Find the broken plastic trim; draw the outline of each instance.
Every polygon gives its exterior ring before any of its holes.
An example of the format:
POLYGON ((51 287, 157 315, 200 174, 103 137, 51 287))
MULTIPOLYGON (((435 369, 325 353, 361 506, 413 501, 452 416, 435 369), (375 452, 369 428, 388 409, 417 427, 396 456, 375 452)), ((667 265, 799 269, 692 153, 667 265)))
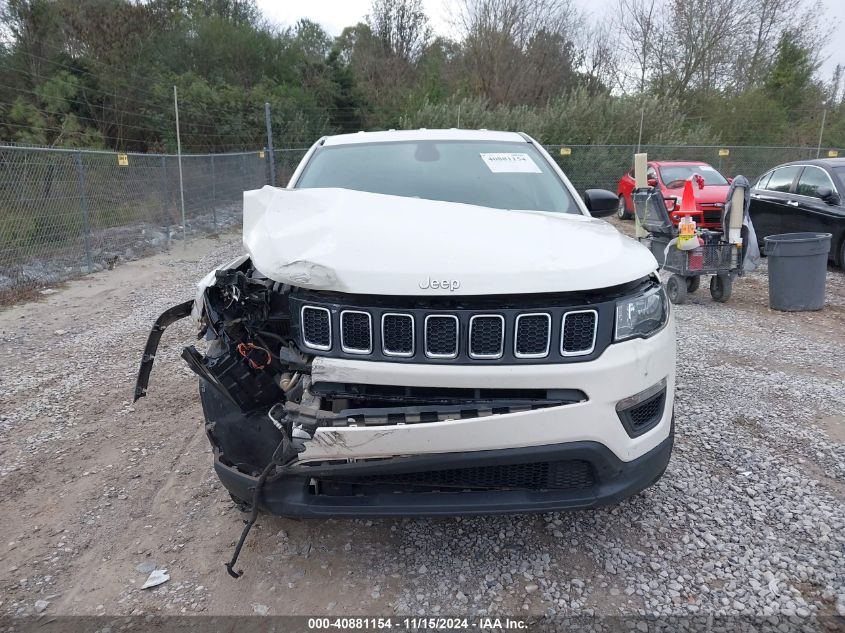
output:
POLYGON ((246 539, 258 517, 260 499, 263 487, 273 470, 278 467, 274 477, 282 476, 303 449, 295 447, 284 428, 280 428, 282 439, 274 452, 271 460, 263 470, 258 479, 253 493, 251 513, 245 524, 230 561, 225 564, 228 574, 233 578, 240 578, 243 574, 243 569, 236 572, 234 568, 246 539))
POLYGON ((135 388, 134 401, 146 395, 150 376, 160 340, 166 328, 173 323, 191 314, 194 300, 189 300, 180 304, 171 307, 161 314, 154 323, 147 340, 139 370, 135 388))

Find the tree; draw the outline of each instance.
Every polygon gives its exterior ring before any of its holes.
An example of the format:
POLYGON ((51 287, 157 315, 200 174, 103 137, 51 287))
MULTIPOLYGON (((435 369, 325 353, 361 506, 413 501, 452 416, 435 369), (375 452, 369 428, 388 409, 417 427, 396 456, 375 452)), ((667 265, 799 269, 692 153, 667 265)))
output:
POLYGON ((577 84, 577 53, 574 46, 574 38, 579 15, 570 0, 459 0, 453 22, 461 36, 465 74, 474 92, 483 96, 492 103, 523 103, 540 104, 554 94, 574 88, 577 84))
POLYGON ((432 34, 427 17, 422 8, 421 0, 374 0, 365 22, 345 30, 338 41, 338 60, 347 59, 353 73, 367 99, 371 116, 364 121, 372 125, 378 120, 380 124, 394 126, 404 108, 417 100, 422 59, 431 42, 432 34))
POLYGON ((809 51, 800 45, 791 31, 783 33, 778 43, 776 57, 764 83, 767 93, 774 99, 779 102, 789 111, 793 111, 797 109, 819 90, 813 78, 816 68, 815 64, 811 61, 809 51))
POLYGON ((616 10, 616 24, 618 44, 627 64, 632 68, 635 79, 633 87, 624 77, 620 83, 623 87, 632 88, 640 93, 644 93, 646 89, 646 80, 649 75, 649 67, 653 63, 652 54, 655 50, 659 31, 662 26, 657 0, 619 0, 616 10))
POLYGON ((529 129, 547 141, 597 143, 637 142, 641 114, 644 140, 668 142, 816 144, 824 115, 826 144, 845 144, 845 116, 841 69, 827 82, 818 77, 818 62, 825 31, 817 0, 619 0, 614 20, 586 18, 574 6, 579 0, 455 0, 453 18, 455 37, 434 37, 421 0, 374 0, 366 21, 349 27, 334 39, 317 23, 305 19, 283 29, 267 23, 254 0, 0 0, 0 140, 51 145, 105 147, 139 152, 174 149, 172 87, 179 86, 183 148, 187 151, 220 151, 259 147, 264 143, 263 103, 270 102, 278 146, 302 145, 325 133, 415 125, 529 129))
POLYGON ((380 46, 382 55, 387 58, 397 59, 409 66, 414 65, 420 58, 432 39, 432 33, 428 18, 423 9, 421 0, 374 0, 369 14, 366 19, 371 33, 380 46))

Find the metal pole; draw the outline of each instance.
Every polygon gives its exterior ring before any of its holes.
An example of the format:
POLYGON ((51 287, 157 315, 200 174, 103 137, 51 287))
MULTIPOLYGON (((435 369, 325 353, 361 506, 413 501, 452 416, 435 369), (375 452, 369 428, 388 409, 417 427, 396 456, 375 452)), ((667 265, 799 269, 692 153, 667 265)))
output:
POLYGON ((176 130, 177 142, 177 150, 179 173, 180 196, 181 204, 181 212, 183 231, 183 242, 186 247, 187 243, 185 209, 183 179, 180 132, 179 125, 178 104, 177 89, 175 84, 173 88, 174 94, 174 103, 176 130))
POLYGON ((265 117, 267 137, 267 149, 269 153, 270 179, 270 185, 275 187, 276 185, 275 163, 273 150, 270 106, 269 102, 265 102, 265 117))
POLYGON ((75 154, 75 162, 78 174, 80 194, 80 201, 83 223, 83 238, 87 267, 89 273, 93 271, 90 243, 90 231, 89 214, 87 202, 85 176, 84 169, 81 156, 81 152, 77 151, 75 154))
POLYGON ((637 148, 637 153, 640 153, 641 149, 641 144, 643 128, 644 116, 644 103, 641 107, 641 117, 639 127, 639 132, 637 148))
POLYGON ((823 134, 824 132, 826 117, 826 107, 823 111, 823 115, 822 119, 820 132, 817 150, 817 154, 816 158, 818 159, 820 156, 821 147, 823 134))
POLYGON ((457 128, 460 129, 461 108, 461 105, 459 102, 458 106, 457 115, 457 128))
POLYGON ((212 154, 210 158, 211 162, 212 191, 212 206, 213 226, 216 231, 217 226, 216 203, 216 187, 215 166, 214 155, 212 154))

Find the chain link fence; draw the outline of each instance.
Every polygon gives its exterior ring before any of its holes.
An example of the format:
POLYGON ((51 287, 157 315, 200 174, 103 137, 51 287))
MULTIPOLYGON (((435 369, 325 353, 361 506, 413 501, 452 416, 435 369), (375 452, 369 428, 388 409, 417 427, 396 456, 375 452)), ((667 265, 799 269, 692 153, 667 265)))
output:
POLYGON ((242 191, 262 187, 268 180, 269 160, 259 152, 182 156, 185 221, 182 225, 178 159, 174 155, 120 154, 109 152, 15 147, 0 147, 0 298, 19 290, 42 286, 113 266, 116 261, 136 259, 165 249, 176 239, 213 234, 240 224, 242 191))
MULTIPOLYGON (((182 226, 177 156, 156 154, 119 154, 111 152, 0 146, 0 299, 26 289, 35 288, 113 266, 116 261, 142 257, 168 248, 174 240, 213 234, 241 225, 242 192, 270 183, 270 153, 262 151, 224 154, 182 155, 185 222, 182 226)), ((742 174, 752 181, 769 168, 785 161, 816 158, 817 148, 787 147, 643 146, 639 149, 655 160, 706 160, 728 177, 742 174)), ((618 180, 632 165, 636 145, 549 145, 545 146, 579 191, 590 187, 616 191, 618 180)), ((308 148, 275 149, 273 154, 277 185, 285 186, 308 148)))

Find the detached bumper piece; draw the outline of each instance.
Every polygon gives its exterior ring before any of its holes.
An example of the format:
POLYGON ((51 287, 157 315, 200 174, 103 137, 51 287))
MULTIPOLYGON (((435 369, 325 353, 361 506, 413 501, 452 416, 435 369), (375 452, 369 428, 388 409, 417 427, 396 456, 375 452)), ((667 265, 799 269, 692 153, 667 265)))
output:
POLYGON ((173 323, 190 315, 194 303, 192 299, 173 306, 160 315, 154 324, 148 337, 138 374, 134 395, 134 402, 146 395, 150 376, 160 340, 166 328, 173 323))
MULTIPOLYGON (((622 462, 607 447, 595 442, 576 442, 556 445, 461 453, 451 453, 346 463, 314 465, 291 465, 285 476, 266 482, 261 499, 261 508, 275 515, 288 517, 469 515, 542 512, 589 508, 618 502, 639 492, 659 479, 669 462, 673 441, 671 436, 651 451, 631 462, 622 462)), ((257 479, 223 463, 216 451, 215 468, 224 486, 237 498, 250 498, 257 479)))

